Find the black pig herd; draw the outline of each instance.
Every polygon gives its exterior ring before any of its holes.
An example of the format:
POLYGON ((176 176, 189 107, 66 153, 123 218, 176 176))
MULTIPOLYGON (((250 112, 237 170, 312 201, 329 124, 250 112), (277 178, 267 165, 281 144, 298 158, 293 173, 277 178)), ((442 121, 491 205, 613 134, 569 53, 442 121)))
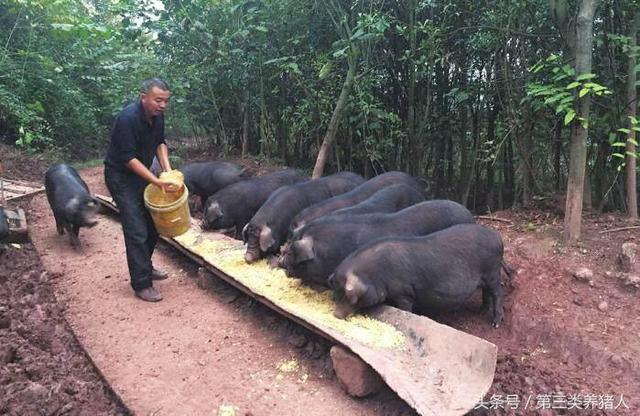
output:
MULTIPOLYGON (((479 287, 482 291, 483 306, 491 310, 493 327, 498 327, 504 318, 501 271, 510 272, 503 259, 503 244, 500 235, 492 229, 475 223, 474 216, 463 206, 450 200, 428 200, 423 181, 402 172, 388 172, 367 180, 353 172, 342 172, 313 180, 294 168, 254 177, 248 175, 245 169, 233 163, 216 161, 188 164, 181 168, 189 192, 201 199, 203 210, 202 229, 230 232, 246 243, 245 260, 250 263, 264 257, 277 255, 277 265, 285 269, 287 276, 299 278, 315 287, 321 286, 333 290, 337 305, 336 316, 345 317, 352 313, 384 303, 412 312, 427 314, 431 311, 454 308, 464 303, 479 287)), ((94 226, 97 205, 87 186, 74 169, 67 165, 55 165, 48 170, 45 177, 46 193, 60 234, 67 230, 74 248, 79 246, 78 228, 94 226)))

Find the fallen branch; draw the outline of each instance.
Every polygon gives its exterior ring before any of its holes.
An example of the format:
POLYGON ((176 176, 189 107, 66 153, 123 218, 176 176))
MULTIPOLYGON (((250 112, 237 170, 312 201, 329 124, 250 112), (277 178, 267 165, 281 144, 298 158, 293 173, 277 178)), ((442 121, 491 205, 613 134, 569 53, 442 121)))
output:
POLYGON ((623 231, 632 229, 636 229, 640 228, 640 226, 627 226, 629 227, 624 227, 611 229, 607 230, 600 231, 600 234, 602 234, 614 232, 623 231))
POLYGON ((475 218, 479 219, 483 219, 502 222, 512 225, 514 223, 510 220, 496 217, 488 216, 484 216, 480 215, 482 216, 476 216, 475 218))

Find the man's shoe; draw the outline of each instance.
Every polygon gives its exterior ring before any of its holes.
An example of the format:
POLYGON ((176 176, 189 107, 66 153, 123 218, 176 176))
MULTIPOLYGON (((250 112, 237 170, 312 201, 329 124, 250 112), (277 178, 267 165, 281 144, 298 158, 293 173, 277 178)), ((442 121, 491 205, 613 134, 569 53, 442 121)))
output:
POLYGON ((169 276, 167 273, 157 269, 153 268, 152 271, 151 276, 152 280, 164 280, 168 278, 169 276))
POLYGON ((157 302, 162 300, 163 299, 161 295, 155 288, 151 286, 137 291, 135 291, 135 295, 139 298, 145 301, 152 302, 157 302))

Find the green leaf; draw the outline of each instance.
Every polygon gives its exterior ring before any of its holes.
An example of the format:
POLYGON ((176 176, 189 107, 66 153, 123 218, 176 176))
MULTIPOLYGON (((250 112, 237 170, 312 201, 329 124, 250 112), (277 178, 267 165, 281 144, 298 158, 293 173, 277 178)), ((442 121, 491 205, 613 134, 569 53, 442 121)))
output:
POLYGON ((346 52, 349 47, 347 46, 333 53, 333 57, 336 58, 344 57, 347 55, 346 52))
POLYGON ((52 28, 57 29, 64 31, 68 31, 72 30, 75 26, 73 24, 53 23, 51 25, 52 28))
POLYGON ((616 147, 626 147, 626 144, 622 142, 614 142, 616 143, 611 143, 611 146, 616 147))
POLYGON ((553 95, 555 96, 548 97, 544 102, 545 105, 551 104, 557 101, 564 96, 560 95, 553 95))
POLYGON ((268 60, 263 63, 266 65, 268 65, 281 62, 286 61, 290 58, 288 57, 283 57, 279 58, 276 58, 268 60))
POLYGON ((571 83, 565 88, 568 89, 572 89, 577 87, 581 85, 581 83, 576 81, 575 81, 571 83))
POLYGON ((536 73, 543 69, 543 65, 539 64, 535 64, 530 68, 530 72, 535 73, 536 73))
POLYGON ((623 159, 625 158, 623 154, 617 153, 612 153, 612 156, 617 157, 623 159))
POLYGON ((634 139, 633 138, 629 138, 626 140, 635 146, 638 146, 638 142, 634 139))
POLYGON ((568 125, 574 118, 576 115, 575 111, 573 110, 571 110, 565 114, 564 121, 564 125, 568 125))
POLYGON ((578 96, 579 94, 579 98, 581 98, 587 94, 588 94, 589 90, 590 89, 584 88, 580 90, 578 96))
POLYGON ((265 33, 269 32, 268 31, 268 29, 266 27, 262 26, 256 26, 255 29, 260 32, 265 33))
POLYGON ((574 97, 570 95, 570 96, 567 97, 561 100, 559 104, 567 104, 574 101, 574 97))
POLYGON ((298 75, 301 75, 302 73, 299 68, 298 64, 294 62, 292 62, 287 64, 287 68, 288 68, 294 73, 298 75))
POLYGON ((358 38, 361 38, 365 33, 365 32, 362 28, 358 28, 352 35, 350 38, 350 40, 355 41, 353 40, 358 40, 358 38))
POLYGON ((635 153, 628 151, 626 151, 625 154, 634 158, 637 158, 637 155, 635 153))
POLYGON ((332 67, 332 63, 329 61, 325 63, 320 70, 319 75, 319 79, 324 79, 328 76, 331 71, 332 67))
POLYGON ((632 131, 626 128, 620 128, 618 129, 617 130, 617 131, 627 134, 628 134, 632 131))
POLYGON ((595 78, 596 76, 595 74, 589 73, 584 73, 577 76, 576 80, 579 81, 581 81, 595 78))

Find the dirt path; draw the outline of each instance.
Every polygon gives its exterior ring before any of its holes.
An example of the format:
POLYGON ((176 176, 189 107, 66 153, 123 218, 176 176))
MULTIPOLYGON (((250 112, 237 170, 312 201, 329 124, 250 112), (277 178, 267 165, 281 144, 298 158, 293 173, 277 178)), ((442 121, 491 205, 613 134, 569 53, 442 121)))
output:
MULTIPOLYGON (((46 269, 61 276, 55 283, 56 294, 66 309, 65 314, 75 333, 111 386, 133 412, 142 415, 212 415, 226 406, 234 406, 238 415, 348 415, 409 414, 413 412, 389 391, 373 399, 354 400, 343 392, 333 376, 325 345, 319 340, 309 342, 310 348, 298 349, 288 342, 296 330, 291 324, 244 296, 231 303, 226 303, 223 296, 197 288, 195 267, 169 248, 161 246, 154 256, 155 265, 169 272, 171 279, 155 284, 166 299, 156 304, 144 303, 134 297, 129 286, 120 223, 107 216, 101 216, 99 224, 91 229, 82 229, 80 235, 83 247, 79 252, 71 249, 67 236, 57 236, 46 198, 40 196, 31 201, 31 236, 46 269)), ((101 168, 81 172, 93 192, 106 193, 101 181, 101 168)))

